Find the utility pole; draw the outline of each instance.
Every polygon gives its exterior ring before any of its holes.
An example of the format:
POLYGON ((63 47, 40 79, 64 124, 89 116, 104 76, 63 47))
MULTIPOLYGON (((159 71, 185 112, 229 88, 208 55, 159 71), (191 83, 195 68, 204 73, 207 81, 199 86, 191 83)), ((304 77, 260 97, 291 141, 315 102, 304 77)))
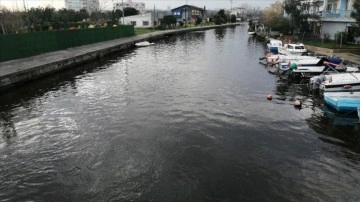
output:
POLYGON ((123 21, 122 19, 123 23, 122 22, 123 26, 125 24, 124 21, 124 5, 123 0, 122 1, 122 15, 123 21))
POLYGON ((154 7, 153 20, 153 24, 152 22, 153 29, 154 31, 155 21, 155 12, 156 12, 155 8, 155 4, 154 3, 154 7))

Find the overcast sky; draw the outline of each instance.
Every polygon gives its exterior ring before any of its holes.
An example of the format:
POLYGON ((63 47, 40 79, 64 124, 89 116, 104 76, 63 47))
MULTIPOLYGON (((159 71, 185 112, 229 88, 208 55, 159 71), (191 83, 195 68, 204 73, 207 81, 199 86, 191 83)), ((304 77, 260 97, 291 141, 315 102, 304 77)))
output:
MULTIPOLYGON (((144 2, 147 9, 154 9, 154 4, 157 9, 170 9, 186 4, 192 5, 203 8, 205 5, 207 9, 230 9, 231 5, 231 0, 133 0, 133 2, 144 2)), ((24 1, 27 7, 45 7, 51 5, 57 9, 64 8, 64 0, 0 0, 0 5, 12 10, 17 8, 22 9, 24 8, 24 1)), ((232 0, 232 7, 238 7, 244 4, 254 7, 258 7, 262 9, 267 7, 273 3, 277 0, 232 0)), ((99 0, 101 9, 111 7, 112 2, 121 2, 121 0, 99 0)), ((122 0, 125 2, 128 0, 122 0)))

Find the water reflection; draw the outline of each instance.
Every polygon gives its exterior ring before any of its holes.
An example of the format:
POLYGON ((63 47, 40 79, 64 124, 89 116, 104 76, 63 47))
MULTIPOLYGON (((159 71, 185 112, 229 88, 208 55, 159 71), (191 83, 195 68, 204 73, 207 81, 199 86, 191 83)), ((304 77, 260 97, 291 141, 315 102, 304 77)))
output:
POLYGON ((264 53, 263 43, 254 40, 249 43, 246 26, 226 29, 220 42, 215 30, 179 35, 160 40, 153 46, 137 48, 126 54, 88 68, 82 67, 74 72, 44 79, 37 85, 26 85, 22 93, 19 89, 5 99, 1 99, 1 117, 3 128, 15 128, 16 132, 10 147, 0 148, 0 158, 4 164, 0 168, 0 198, 9 201, 162 201, 296 201, 300 198, 305 201, 355 199, 359 197, 358 142, 350 128, 331 125, 331 120, 323 115, 322 104, 313 95, 308 94, 303 84, 289 82, 268 72, 273 69, 258 64, 258 57, 264 53), (299 97, 303 102, 302 110, 294 109, 293 103, 299 97), (271 101, 265 99, 269 92, 278 98, 271 101), (12 101, 18 92, 24 94, 12 101))
MULTIPOLYGON (((17 133, 14 124, 12 115, 8 110, 4 111, 0 109, 0 126, 2 137, 7 146, 10 145, 13 140, 16 137, 17 133)), ((0 148, 2 148, 4 146, 0 144, 0 148)))
POLYGON ((218 28, 214 30, 215 32, 216 39, 219 41, 222 41, 227 31, 227 29, 225 28, 218 28))
MULTIPOLYGON (((84 75, 94 73, 101 71, 101 67, 108 66, 115 62, 120 57, 125 57, 132 54, 132 50, 123 52, 113 55, 76 67, 59 72, 58 73, 29 82, 28 85, 22 85, 7 91, 1 93, 0 98, 0 130, 5 143, 9 145, 14 141, 17 135, 17 131, 14 122, 14 120, 18 119, 23 116, 29 116, 39 110, 51 93, 56 93, 50 96, 55 96, 62 91, 68 91, 72 88, 72 93, 77 93, 77 80, 81 79, 84 75), (19 109, 14 112, 15 108, 19 109)), ((125 73, 127 73, 126 61, 125 64, 125 73)), ((0 144, 0 149, 4 146, 0 144)), ((127 79, 127 75, 123 78, 127 79)))

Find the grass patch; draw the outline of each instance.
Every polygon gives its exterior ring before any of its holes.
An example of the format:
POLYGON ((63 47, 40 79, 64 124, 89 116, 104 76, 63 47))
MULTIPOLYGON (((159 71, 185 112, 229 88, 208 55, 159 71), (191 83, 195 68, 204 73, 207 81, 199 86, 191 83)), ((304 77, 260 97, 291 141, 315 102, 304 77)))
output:
MULTIPOLYGON (((324 48, 333 49, 340 49, 340 44, 334 44, 334 42, 333 41, 327 42, 315 41, 305 40, 301 43, 305 43, 303 44, 313 46, 324 48)), ((347 43, 348 44, 343 44, 341 45, 341 49, 360 49, 360 45, 359 44, 355 44, 347 43)))
POLYGON ((140 35, 150 33, 155 31, 157 31, 152 29, 154 28, 134 28, 135 34, 136 35, 140 35))

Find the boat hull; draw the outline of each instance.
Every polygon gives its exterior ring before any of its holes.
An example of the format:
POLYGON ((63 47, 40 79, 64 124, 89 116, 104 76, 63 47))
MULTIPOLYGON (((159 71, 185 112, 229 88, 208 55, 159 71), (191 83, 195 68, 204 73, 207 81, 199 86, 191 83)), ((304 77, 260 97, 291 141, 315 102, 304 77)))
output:
POLYGON ((356 111, 360 106, 360 92, 324 92, 324 100, 326 104, 334 109, 339 112, 347 112, 356 111))

